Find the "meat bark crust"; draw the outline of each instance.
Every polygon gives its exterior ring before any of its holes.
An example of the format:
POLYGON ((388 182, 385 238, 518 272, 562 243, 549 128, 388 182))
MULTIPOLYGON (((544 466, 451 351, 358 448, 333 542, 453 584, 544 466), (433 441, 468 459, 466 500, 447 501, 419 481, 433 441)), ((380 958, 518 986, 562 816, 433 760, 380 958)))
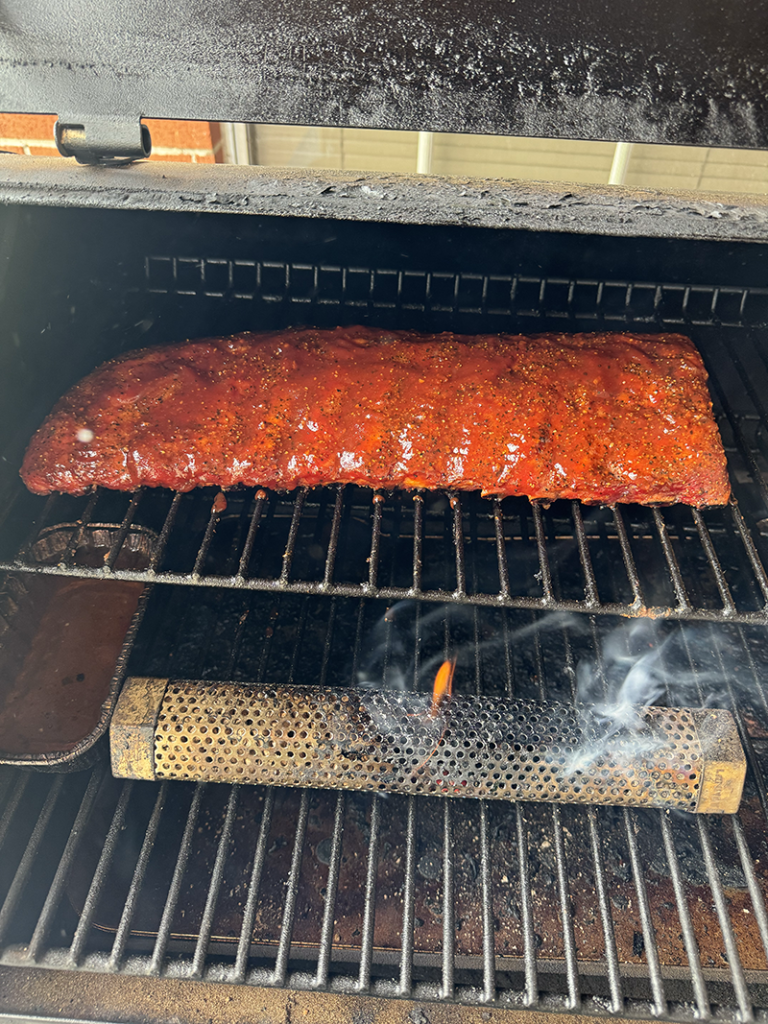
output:
POLYGON ((345 482, 380 488, 449 488, 551 501, 562 497, 587 502, 686 503, 695 506, 724 504, 730 498, 725 455, 712 410, 703 361, 691 341, 680 335, 615 333, 464 336, 352 327, 329 330, 300 329, 194 340, 127 353, 97 368, 63 397, 32 438, 20 473, 31 492, 82 494, 94 485, 126 491, 145 484, 187 491, 198 486, 262 485, 276 490, 345 482))

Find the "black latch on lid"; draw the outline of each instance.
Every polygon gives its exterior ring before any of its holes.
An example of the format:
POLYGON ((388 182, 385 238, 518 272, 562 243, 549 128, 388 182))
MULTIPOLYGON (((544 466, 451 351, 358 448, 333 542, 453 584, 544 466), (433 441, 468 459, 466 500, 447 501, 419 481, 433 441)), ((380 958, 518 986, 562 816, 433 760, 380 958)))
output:
POLYGON ((93 116, 81 117, 68 115, 59 117, 54 127, 55 140, 58 150, 63 156, 74 157, 80 164, 115 164, 147 158, 151 152, 151 138, 149 130, 138 118, 128 119, 123 117, 93 116))

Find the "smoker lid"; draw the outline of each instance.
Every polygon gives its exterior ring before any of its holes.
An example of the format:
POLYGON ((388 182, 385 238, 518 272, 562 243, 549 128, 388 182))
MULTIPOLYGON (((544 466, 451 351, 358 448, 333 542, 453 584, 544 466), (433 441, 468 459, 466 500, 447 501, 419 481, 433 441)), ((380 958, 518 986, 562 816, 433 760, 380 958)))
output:
POLYGON ((410 129, 759 148, 768 147, 768 66, 764 60, 764 41, 768 33, 768 8, 758 0, 649 0, 642 4, 620 4, 610 0, 460 0, 286 0, 139 0, 5 0, 0 15, 0 107, 7 112, 56 112, 63 124, 87 125, 102 138, 128 136, 140 117, 150 117, 410 129))

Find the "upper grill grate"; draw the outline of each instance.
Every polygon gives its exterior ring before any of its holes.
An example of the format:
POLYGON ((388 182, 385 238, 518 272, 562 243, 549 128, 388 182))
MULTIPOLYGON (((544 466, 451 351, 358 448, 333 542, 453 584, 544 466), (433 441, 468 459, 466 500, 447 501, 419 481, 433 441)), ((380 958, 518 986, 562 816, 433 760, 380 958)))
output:
POLYGON ((749 525, 736 502, 719 509, 612 507, 590 508, 575 502, 556 502, 550 509, 523 499, 489 500, 473 494, 375 493, 351 486, 281 494, 251 488, 228 493, 224 504, 214 487, 183 494, 148 488, 129 495, 100 490, 80 499, 55 495, 45 501, 21 494, 9 517, 0 552, 0 569, 50 574, 355 598, 366 597, 542 610, 755 623, 767 622, 768 581, 763 552, 766 542, 761 523, 749 525), (159 534, 148 570, 121 570, 113 568, 128 535, 139 525, 159 534), (58 523, 70 524, 71 542, 57 565, 39 564, 29 555, 41 530, 58 523), (87 524, 114 525, 104 566, 96 568, 74 564, 87 524), (36 514, 34 530, 18 556, 8 539, 22 531, 31 511, 36 514))

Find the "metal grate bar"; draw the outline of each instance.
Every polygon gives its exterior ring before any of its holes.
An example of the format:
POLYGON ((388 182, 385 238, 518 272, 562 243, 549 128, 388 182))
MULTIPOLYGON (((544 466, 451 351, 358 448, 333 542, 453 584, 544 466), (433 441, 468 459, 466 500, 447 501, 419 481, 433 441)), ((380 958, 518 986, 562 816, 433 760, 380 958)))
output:
POLYGON ((267 849, 267 842, 273 814, 275 789, 266 788, 259 831, 254 852, 254 858, 248 885, 248 893, 243 915, 234 966, 230 978, 233 983, 243 984, 245 980, 251 941, 256 913, 262 875, 267 849))
MULTIPOLYGON (((580 1002, 579 981, 571 899, 568 882, 568 874, 561 813, 561 808, 555 804, 552 808, 553 833, 559 902, 562 925, 562 933, 568 992, 566 1006, 569 1010, 579 1008, 580 1002)), ((545 683, 546 675, 539 633, 534 633, 534 640, 536 675, 538 696, 541 701, 546 701, 548 697, 545 683)), ((573 656, 568 632, 564 628, 562 632, 565 649, 565 658, 571 685, 572 695, 575 700, 575 673, 572 669, 573 656)), ((525 948, 527 957, 528 941, 528 929, 525 931, 525 948)), ((535 958, 533 965, 535 973, 535 958)), ((526 974, 528 969, 526 960, 526 974)))
POLYGON ((728 350, 732 363, 736 369, 743 384, 744 388, 760 418, 763 425, 768 426, 768 409, 765 404, 761 395, 754 385, 754 377, 747 369, 739 356, 738 349, 735 347, 728 350))
MULTIPOLYGON (((768 486, 764 480, 759 466, 741 427, 740 418, 733 410, 714 367, 710 366, 706 351, 701 353, 707 367, 709 384, 713 389, 721 405, 733 433, 737 448, 748 467, 753 481, 761 492, 764 500, 768 502, 768 486)), ((733 363, 733 355, 725 346, 719 345, 721 356, 717 362, 731 360, 733 363)))
POLYGON ((152 574, 156 573, 161 563, 166 550, 171 533, 177 517, 182 498, 182 492, 175 492, 169 509, 164 521, 157 544, 149 562, 148 572, 152 574))
POLYGON ((296 628, 296 636, 295 641, 292 645, 290 667, 288 673, 287 683, 290 685, 294 682, 296 669, 300 653, 303 649, 304 637, 306 627, 308 611, 308 604, 305 600, 300 606, 296 628))
POLYGON ((572 501, 572 514, 580 559, 585 580, 585 587, 586 605, 591 608, 600 604, 598 590, 582 516, 581 507, 578 502, 572 501))
POLYGON ((0 912, 0 944, 3 940, 15 909, 25 889, 40 846, 62 789, 65 776, 60 774, 54 780, 49 790, 7 894, 0 912))
POLYGON ((730 507, 734 523, 741 539, 754 574, 764 599, 768 604, 768 574, 767 574, 737 503, 732 500, 730 507))
POLYGON ((417 594, 421 591, 422 577, 423 542, 424 496, 416 493, 413 500, 414 513, 413 528, 413 568, 412 585, 413 593, 417 594))
POLYGON ((71 563, 84 538, 86 528, 92 519, 94 509, 99 497, 99 491, 94 489, 90 495, 85 508, 81 516, 78 520, 78 524, 72 535, 65 551, 61 559, 62 563, 67 564, 71 563))
POLYGON ((546 540, 541 508, 537 502, 531 504, 533 517, 542 587, 545 604, 552 604, 554 600, 551 571, 546 544, 546 540))
POLYGON ((509 570, 506 552, 504 533, 504 521, 502 505, 500 499, 495 498, 493 504, 493 515, 500 586, 500 593, 503 598, 510 598, 510 587, 509 570))
MULTIPOLYGON (((761 345, 757 344, 755 337, 749 334, 747 334, 746 340, 748 340, 753 352, 759 359, 762 364, 765 371, 768 371, 768 359, 766 359, 766 355, 761 345)), ((745 290, 745 299, 747 294, 745 290)))
MULTIPOLYGON (((690 604, 647 608, 625 603, 602 602, 596 605, 589 605, 583 600, 514 596, 506 600, 497 592, 493 594, 470 594, 460 597, 455 591, 439 590, 420 590, 417 595, 424 601, 434 604, 474 604, 484 607, 530 610, 554 609, 566 612, 598 614, 602 616, 619 616, 710 622, 739 622, 764 626, 766 622, 766 610, 739 611, 728 617, 721 608, 695 607, 690 604)), ((279 580, 256 578, 243 579, 236 576, 204 576, 194 581, 190 574, 178 572, 166 572, 153 579, 163 584, 193 585, 223 589, 245 589, 262 592, 354 598, 373 597, 392 602, 411 599, 418 593, 411 587, 371 587, 369 582, 349 584, 336 583, 326 586, 322 581, 298 580, 283 582, 279 580)), ((0 570, 19 571, 36 575, 61 576, 100 579, 107 575, 103 569, 77 567, 74 572, 58 564, 17 565, 0 560, 0 570)), ((147 570, 115 570, 112 575, 115 579, 147 582, 147 570)))
POLYGON ((286 980, 290 948, 303 853, 309 806, 309 790, 302 790, 297 818, 293 849, 288 879, 286 884, 284 909, 274 971, 271 978, 271 983, 277 986, 283 986, 286 980))
POLYGON ((146 829, 140 852, 133 873, 129 890, 126 898, 108 962, 109 967, 112 971, 119 969, 130 934, 131 925, 139 897, 143 887, 149 860, 157 837, 168 792, 169 782, 163 781, 158 789, 152 813, 146 829))
POLYGON ((568 996, 567 1009, 577 1010, 581 1003, 572 907, 568 879, 568 872, 562 822, 562 809, 557 805, 552 805, 554 849, 555 847, 558 892, 562 929, 568 996))
POLYGON ((338 546, 344 503, 344 485, 340 485, 337 490, 325 563, 323 582, 326 587, 332 583, 338 546))
POLYGON ((656 940, 647 889, 637 846, 636 831, 639 826, 637 815, 630 815, 629 809, 623 808, 623 815, 635 890, 637 896, 650 982, 653 999, 653 1011, 655 1015, 662 1016, 668 1011, 656 940))
POLYGON ((105 560, 105 566, 107 570, 112 570, 133 522, 139 504, 144 493, 144 488, 141 487, 133 493, 127 510, 121 523, 115 539, 109 551, 105 560))
POLYGON ((54 877, 49 887, 47 895, 26 952, 27 958, 34 962, 40 954, 49 932, 54 917, 62 897, 67 879, 84 834, 84 830, 90 818, 106 769, 105 763, 101 762, 94 767, 82 798, 81 803, 54 877))
MULTIPOLYGON (((274 639, 275 632, 271 621, 268 620, 264 626, 264 638, 262 643, 258 666, 256 673, 256 680, 257 685, 261 685, 264 679, 274 639)), ((273 613, 277 618, 282 604, 281 599, 278 597, 273 613)))
POLYGON ((351 673, 350 681, 353 686, 357 685, 358 679, 359 660, 362 643, 365 614, 365 599, 361 598, 358 603, 355 638, 353 650, 351 673))
MULTIPOLYGON (((741 709, 733 689, 723 657, 721 648, 711 627, 709 628, 713 647, 716 652, 721 676, 725 683, 725 689, 728 695, 728 706, 732 712, 742 746, 755 783, 758 799, 766 822, 768 825, 768 792, 766 788, 764 774, 741 709)), ((768 713, 768 694, 758 674, 753 655, 741 628, 737 625, 736 630, 740 640, 740 645, 750 669, 755 693, 759 695, 765 712, 768 713)))
POLYGON ((508 617, 506 609, 503 609, 501 614, 504 657, 505 679, 505 691, 508 696, 512 697, 515 691, 514 682, 514 673, 513 658, 510 641, 508 617))
POLYGON ((341 791, 337 794, 334 815, 331 849, 328 868, 328 874, 321 932, 316 979, 317 986, 325 987, 328 983, 333 937, 334 920, 344 827, 345 793, 341 791))
POLYGON ((397 563, 397 555, 403 522, 403 496, 397 495, 394 502, 392 524, 389 532, 390 548, 388 583, 391 587, 396 579, 397 563))
POLYGON ((261 521, 264 505, 268 499, 268 493, 260 488, 255 492, 254 505, 244 546, 238 566, 237 577, 242 580, 246 575, 257 533, 261 521))
POLYGON ((157 976, 161 973, 166 950, 169 942, 174 915, 179 898, 184 875, 191 850, 201 802, 207 783, 197 783, 195 788, 188 812, 184 830, 180 844, 173 875, 166 899, 151 958, 148 968, 148 973, 157 976))
MULTIPOLYGON (((569 874, 565 846, 562 808, 555 804, 552 808, 553 834, 555 854, 559 905, 562 924, 562 931, 568 993, 567 1008, 573 1010, 579 1009, 581 1005, 581 998, 572 904, 569 883, 569 874)), ((564 647, 566 671, 570 686, 571 698, 575 701, 577 697, 576 675, 571 641, 567 628, 562 628, 561 633, 564 647)))
POLYGON ((443 804, 443 889, 442 956, 442 975, 441 996, 445 999, 453 999, 455 986, 454 969, 455 911, 453 841, 453 833, 452 820, 453 806, 451 801, 445 800, 443 804))
POLYGON ((380 554, 381 532, 381 525, 385 500, 385 496, 379 492, 374 492, 373 499, 371 542, 369 559, 368 590, 376 588, 377 584, 380 554))
POLYGON ((768 963, 768 915, 763 894, 756 876, 752 859, 744 832, 742 823, 737 815, 732 815, 730 820, 740 859, 758 926, 765 955, 768 963))
POLYGON ((246 629, 246 626, 249 621, 252 609, 252 595, 250 595, 250 599, 243 609, 239 617, 229 650, 227 661, 224 672, 224 678, 229 679, 233 679, 236 665, 239 658, 246 629))
POLYGON ((711 1008, 702 970, 699 951, 686 898, 682 875, 669 819, 665 813, 659 812, 659 819, 664 847, 673 887, 685 950, 687 956, 696 1005, 697 1018, 707 1021, 711 1016, 711 1008))
POLYGON ((406 843, 406 853, 404 869, 402 930, 398 994, 405 996, 410 994, 412 986, 414 910, 415 902, 415 866, 416 844, 416 799, 412 795, 407 798, 406 843))
MULTIPOLYGON (((232 535, 228 553, 221 563, 223 573, 232 578, 236 579, 244 540, 247 536, 251 518, 247 502, 243 501, 237 517, 236 525, 232 535)), ((214 497, 214 505, 218 499, 221 504, 221 497, 214 497)), ((225 498, 224 492, 218 492, 225 498)), ((222 510, 221 515, 226 510, 222 510)))
POLYGON ((473 642, 474 672, 474 679, 475 693, 479 696, 482 692, 482 676, 481 663, 480 640, 480 627, 478 610, 475 606, 473 609, 473 642))
POLYGON ((525 977, 524 1006, 535 1007, 538 999, 538 986, 533 915, 531 900, 531 890, 525 821, 522 803, 516 803, 515 808, 518 854, 518 866, 521 901, 521 911, 524 946, 524 965, 525 977))
POLYGON ((294 501, 292 516, 285 551, 283 555, 280 583, 288 583, 292 561, 299 529, 301 517, 308 489, 303 487, 298 489, 294 501))
POLYGON ((457 597, 463 597, 466 593, 466 574, 462 510, 460 494, 451 494, 449 499, 452 513, 453 529, 453 538, 456 574, 456 588, 455 592, 457 597))
POLYGON ((330 663, 330 658, 333 641, 334 629, 338 607, 336 598, 332 598, 330 603, 328 623, 324 640, 322 658, 318 682, 320 686, 326 685, 327 675, 330 663))
POLYGON ((717 555, 709 532, 700 510, 693 508, 691 510, 697 531, 718 589, 725 613, 729 616, 735 614, 736 608, 723 570, 717 555))
POLYGON ((193 578, 199 579, 202 573, 219 518, 220 518, 221 510, 217 498, 224 492, 219 492, 211 505, 208 520, 203 538, 197 553, 192 573, 193 578))
POLYGON ((586 812, 588 821, 590 842, 595 872, 596 889, 605 945, 605 952, 611 998, 610 1006, 613 1013, 619 1013, 623 1007, 623 997, 618 956, 609 902, 608 889, 603 860, 602 847, 598 825, 597 812, 594 807, 587 807, 586 812))
POLYGON ((196 944, 189 976, 198 980, 202 979, 213 923, 215 911, 223 879, 226 860, 229 852, 239 794, 239 786, 231 785, 222 830, 218 841, 216 855, 196 944))
POLYGON ((679 609, 688 612, 692 609, 681 571, 668 534, 666 523, 659 509, 653 507, 652 512, 654 522, 677 599, 679 609))
POLYGON ((0 849, 2 849, 8 830, 18 807, 22 800, 28 785, 31 777, 29 773, 19 772, 14 780, 16 784, 0 819, 0 849))
POLYGON ((764 773, 747 726, 734 695, 729 685, 725 685, 729 695, 730 710, 732 711, 741 743, 745 753, 748 765, 753 777, 764 818, 768 821, 768 790, 766 786, 764 773))
MULTIPOLYGON (((40 515, 37 519, 33 520, 32 525, 21 547, 21 551, 22 555, 26 555, 37 538, 52 517, 54 509, 58 502, 59 494, 52 493, 46 498, 44 506, 40 515)), ((20 488, 14 496, 14 502, 18 495, 24 493, 20 488)), ((6 506, 7 512, 10 506, 6 506)))
POLYGON ((357 989, 364 993, 370 991, 373 953, 376 895, 376 888, 381 816, 380 811, 381 801, 378 795, 374 793, 371 803, 370 833, 366 868, 360 962, 357 989))
POLYGON ((483 943, 482 955, 483 971, 483 1001, 491 1003, 496 997, 495 956, 495 939, 493 913, 491 870, 491 855, 487 801, 479 800, 479 814, 481 901, 483 943))
MULTIPOLYGON (((731 707, 740 737, 755 783, 758 799, 766 822, 768 822, 768 790, 760 761, 757 756, 750 734, 729 683, 727 685, 731 707)), ((742 627, 736 626, 737 634, 751 674, 754 691, 759 697, 762 704, 764 713, 768 716, 768 696, 760 678, 754 659, 753 653, 747 641, 742 627)))
POLYGON ((390 659, 392 651, 391 646, 391 641, 393 628, 393 624, 390 616, 385 616, 385 623, 384 627, 385 631, 384 646, 383 656, 381 666, 381 683, 383 689, 387 689, 389 682, 390 659))
POLYGON ((107 876, 124 823, 127 808, 133 788, 134 782, 130 781, 123 784, 104 844, 80 917, 70 948, 68 959, 72 965, 77 965, 82 956, 86 939, 92 923, 98 901, 102 894, 107 876))
MULTIPOLYGON (((609 537, 608 526, 604 517, 598 514, 593 527, 596 531, 600 543, 597 552, 598 558, 602 556, 607 565, 608 579, 610 583, 610 593, 615 601, 622 589, 619 574, 619 561, 614 555, 609 537)), ((626 570, 626 559, 623 553, 623 559, 626 570)), ((638 602, 634 599, 632 605, 637 606, 638 602)))
POLYGON ((625 568, 632 592, 634 604, 642 606, 645 602, 643 597, 638 568, 632 552, 622 513, 617 505, 611 505, 610 508, 620 545, 625 568))
POLYGON ((415 692, 418 688, 421 669, 421 644, 422 640, 421 633, 421 621, 422 611, 421 606, 418 602, 415 607, 414 624, 414 639, 413 662, 412 688, 415 692))
POLYGON ((732 925, 730 919, 712 846, 708 823, 703 816, 698 816, 696 822, 710 887, 726 949, 731 981, 741 1013, 741 1020, 746 1022, 754 1019, 752 1007, 732 925))

